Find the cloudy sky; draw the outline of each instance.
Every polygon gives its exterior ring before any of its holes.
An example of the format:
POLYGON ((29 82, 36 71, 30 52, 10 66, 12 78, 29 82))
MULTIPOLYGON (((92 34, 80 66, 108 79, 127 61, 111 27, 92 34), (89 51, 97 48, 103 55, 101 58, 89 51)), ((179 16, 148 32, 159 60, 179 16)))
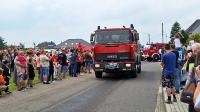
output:
POLYGON ((38 43, 44 41, 54 41, 59 44, 60 42, 70 38, 81 38, 89 41, 90 33, 96 29, 98 25, 102 26, 113 27, 129 26, 132 22, 140 34, 140 39, 143 44, 147 43, 148 38, 148 34, 151 34, 151 40, 155 42, 161 41, 161 23, 164 22, 164 28, 165 36, 169 36, 172 24, 176 21, 178 21, 183 29, 187 29, 196 19, 200 18, 200 10, 199 6, 200 4, 200 0, 0 0, 0 35, 10 44, 17 44, 20 42, 25 43, 26 46, 29 47, 33 46, 33 42, 38 43))

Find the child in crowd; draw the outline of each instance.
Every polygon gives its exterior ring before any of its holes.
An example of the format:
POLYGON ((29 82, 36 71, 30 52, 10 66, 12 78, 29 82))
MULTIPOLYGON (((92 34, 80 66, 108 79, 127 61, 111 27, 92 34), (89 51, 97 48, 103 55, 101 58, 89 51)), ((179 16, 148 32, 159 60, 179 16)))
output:
MULTIPOLYGON (((2 70, 3 68, 3 75, 5 82, 6 87, 7 86, 9 86, 9 82, 11 75, 9 65, 9 63, 6 59, 3 63, 2 70)), ((12 93, 8 90, 10 89, 7 87, 5 91, 7 94, 12 93)))
POLYGON ((49 81, 53 82, 54 80, 54 63, 52 58, 52 54, 50 54, 49 67, 49 74, 48 81, 51 82, 49 81))
POLYGON ((29 58, 28 63, 28 75, 29 73, 28 78, 28 86, 30 86, 30 88, 33 88, 33 84, 32 83, 34 79, 35 76, 34 67, 33 59, 31 58, 29 58))
POLYGON ((16 60, 22 65, 26 66, 26 58, 22 55, 24 54, 17 56, 17 59, 16 60))
POLYGON ((4 84, 6 83, 3 76, 3 69, 0 69, 0 96, 2 96, 2 92, 6 90, 6 89, 9 87, 4 84))
POLYGON ((181 48, 182 44, 180 40, 181 38, 181 34, 177 33, 175 36, 174 43, 176 48, 181 48))
POLYGON ((60 63, 62 62, 59 61, 56 68, 57 68, 57 80, 62 80, 61 68, 61 64, 60 63))

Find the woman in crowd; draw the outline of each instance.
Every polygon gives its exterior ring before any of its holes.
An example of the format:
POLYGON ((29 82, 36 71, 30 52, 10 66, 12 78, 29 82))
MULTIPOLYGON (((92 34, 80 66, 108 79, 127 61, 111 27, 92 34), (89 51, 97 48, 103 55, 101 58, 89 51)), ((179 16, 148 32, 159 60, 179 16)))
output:
MULTIPOLYGON (((197 60, 195 60, 198 50, 199 52, 200 47, 200 43, 196 43, 192 45, 192 51, 190 52, 189 50, 188 55, 188 62, 187 66, 188 74, 188 78, 185 85, 186 87, 191 81, 196 80, 195 76, 194 67, 198 65, 195 65, 195 61, 197 60)), ((188 112, 195 112, 194 107, 194 105, 189 105, 188 108, 188 112)))
POLYGON ((44 50, 43 48, 41 51, 41 53, 39 58, 40 62, 40 74, 43 79, 43 84, 51 84, 48 82, 49 70, 49 60, 50 60, 47 56, 45 51, 44 50))
POLYGON ((80 75, 81 71, 82 64, 83 62, 83 56, 82 51, 79 50, 77 56, 77 75, 80 75))
POLYGON ((28 60, 28 86, 31 88, 33 88, 33 81, 35 76, 34 67, 34 62, 32 57, 31 56, 28 60))
POLYGON ((26 71, 26 67, 27 63, 26 62, 26 57, 25 59, 23 51, 19 51, 19 53, 17 57, 16 55, 15 62, 17 74, 17 79, 18 91, 21 91, 25 89, 24 86, 25 88, 25 84, 24 80, 26 71))

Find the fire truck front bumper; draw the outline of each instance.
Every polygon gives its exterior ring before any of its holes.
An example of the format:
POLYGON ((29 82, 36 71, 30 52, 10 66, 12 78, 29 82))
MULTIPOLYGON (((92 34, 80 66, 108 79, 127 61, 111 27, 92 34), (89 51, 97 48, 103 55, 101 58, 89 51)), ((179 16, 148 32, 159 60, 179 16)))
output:
POLYGON ((150 56, 148 55, 142 55, 142 57, 146 59, 146 58, 150 56))
POLYGON ((131 62, 121 63, 117 62, 119 63, 113 62, 109 62, 111 63, 95 63, 94 66, 94 71, 103 72, 127 72, 135 70, 136 66, 135 62, 131 62))

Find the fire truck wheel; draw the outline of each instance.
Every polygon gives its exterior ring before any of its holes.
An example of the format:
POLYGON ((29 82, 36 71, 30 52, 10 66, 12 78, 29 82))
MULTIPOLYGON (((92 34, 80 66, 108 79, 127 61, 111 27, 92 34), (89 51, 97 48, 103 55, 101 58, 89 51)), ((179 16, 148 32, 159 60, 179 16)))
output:
POLYGON ((131 76, 132 78, 136 78, 137 76, 137 70, 135 66, 135 69, 131 72, 131 76))
POLYGON ((156 53, 153 57, 153 61, 158 61, 160 58, 161 57, 157 54, 156 53))
POLYGON ((137 73, 141 73, 141 61, 137 67, 137 73))
POLYGON ((147 61, 150 62, 152 62, 153 59, 151 57, 147 57, 147 61))
POLYGON ((96 79, 97 78, 102 78, 102 72, 95 72, 96 79))

